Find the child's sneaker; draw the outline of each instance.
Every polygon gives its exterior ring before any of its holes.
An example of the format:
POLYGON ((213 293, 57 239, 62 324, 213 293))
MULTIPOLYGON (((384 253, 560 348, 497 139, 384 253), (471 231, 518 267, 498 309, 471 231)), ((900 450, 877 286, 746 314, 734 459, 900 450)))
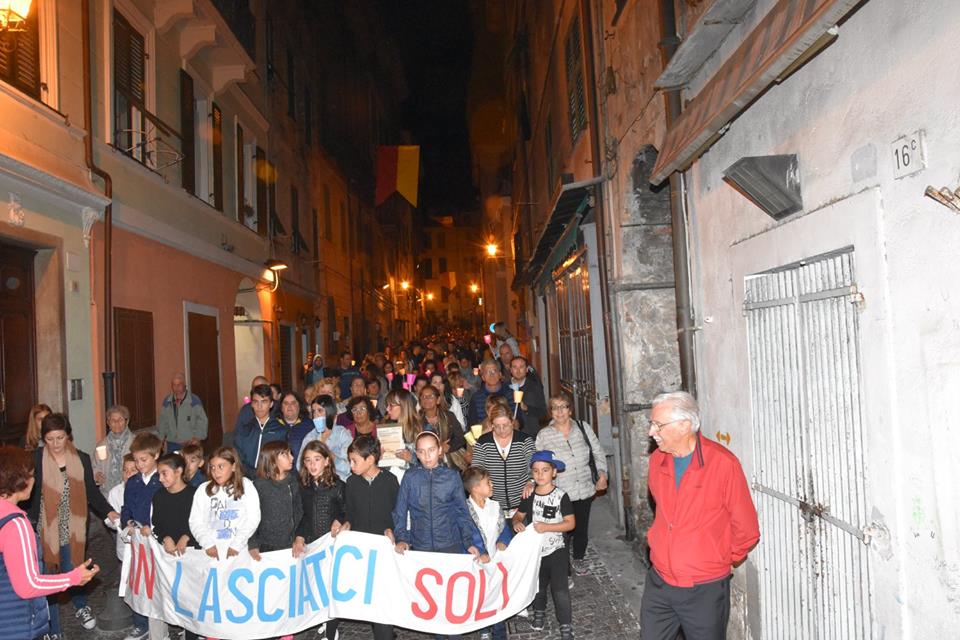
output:
POLYGON ((95 628, 97 622, 89 606, 84 606, 76 611, 75 616, 80 622, 84 629, 89 630, 95 628))
POLYGON ((545 627, 545 611, 538 610, 534 610, 533 614, 533 618, 531 622, 531 629, 535 631, 542 631, 545 627))
POLYGON ((560 640, 574 640, 574 636, 573 629, 571 624, 564 624, 559 626, 560 636, 560 640))
POLYGON ((485 631, 480 634, 479 639, 480 640, 493 640, 493 636, 491 632, 489 632, 485 631))
POLYGON ((134 627, 130 633, 126 636, 125 636, 124 640, 145 640, 149 634, 149 630, 145 628, 134 627))

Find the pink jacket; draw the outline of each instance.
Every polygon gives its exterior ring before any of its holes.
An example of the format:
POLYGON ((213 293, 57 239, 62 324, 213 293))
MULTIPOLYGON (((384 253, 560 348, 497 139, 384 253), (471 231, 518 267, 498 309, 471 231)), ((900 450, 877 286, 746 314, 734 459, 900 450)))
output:
POLYGON ((43 575, 39 572, 36 538, 35 533, 24 512, 6 500, 0 500, 0 519, 14 513, 21 513, 24 517, 11 519, 0 531, 0 551, 14 590, 19 597, 26 599, 58 593, 81 582, 81 567, 76 568, 67 573, 51 575, 43 575))

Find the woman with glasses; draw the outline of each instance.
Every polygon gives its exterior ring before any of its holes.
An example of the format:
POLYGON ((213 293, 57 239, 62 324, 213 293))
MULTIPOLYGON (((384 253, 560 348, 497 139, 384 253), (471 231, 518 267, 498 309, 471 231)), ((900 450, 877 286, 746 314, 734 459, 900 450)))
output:
POLYGON ((576 519, 576 527, 573 532, 572 559, 574 571, 580 576, 590 572, 584 561, 587 543, 590 511, 595 493, 606 490, 608 482, 606 455, 590 424, 574 418, 572 412, 572 397, 564 391, 550 397, 548 404, 552 421, 539 432, 536 438, 536 450, 552 450, 556 458, 566 465, 565 472, 557 475, 555 484, 568 494, 572 502, 576 519))
POLYGON ((364 397, 355 397, 350 400, 347 405, 347 412, 343 415, 347 415, 347 424, 344 425, 354 439, 361 435, 370 435, 376 439, 376 422, 378 414, 369 398, 364 397))
POLYGON ((424 430, 438 434, 443 450, 444 456, 449 466, 463 470, 466 466, 464 455, 466 444, 462 429, 454 414, 442 406, 443 402, 441 392, 431 385, 427 385, 421 389, 419 394, 420 404, 420 417, 424 430))
POLYGON ((96 455, 92 463, 95 481, 99 486, 105 497, 113 487, 123 482, 123 457, 130 452, 130 445, 135 437, 129 427, 130 412, 124 405, 113 405, 106 411, 107 435, 96 444, 96 455))
POLYGON ((461 406, 456 397, 452 394, 448 380, 445 376, 435 371, 430 378, 430 385, 440 393, 440 406, 454 415, 462 432, 465 427, 465 417, 461 406))
POLYGON ((386 420, 391 424, 399 425, 402 429, 403 438, 405 445, 404 449, 394 452, 396 456, 402 459, 409 465, 415 461, 414 445, 417 434, 422 430, 422 425, 413 394, 404 389, 395 389, 387 394, 386 401, 386 420))
POLYGON ((530 466, 532 456, 535 451, 535 443, 533 437, 519 430, 508 404, 493 400, 488 406, 487 419, 491 425, 491 431, 480 436, 474 448, 472 465, 485 469, 491 476, 494 490, 493 497, 504 511, 506 515, 512 516, 522 499, 526 498, 534 489, 530 466))

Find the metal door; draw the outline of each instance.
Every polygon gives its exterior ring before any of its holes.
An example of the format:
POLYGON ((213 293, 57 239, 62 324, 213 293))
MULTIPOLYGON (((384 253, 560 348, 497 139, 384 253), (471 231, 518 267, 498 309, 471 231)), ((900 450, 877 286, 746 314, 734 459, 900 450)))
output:
POLYGON ((757 555, 760 572, 760 615, 763 638, 839 639, 852 640, 872 637, 868 555, 863 531, 867 521, 860 388, 860 364, 858 316, 860 299, 855 282, 852 249, 847 249, 746 278, 745 310, 749 345, 755 492, 762 536, 757 555))
POLYGON ((567 261, 562 269, 554 274, 557 304, 557 316, 560 356, 560 386, 574 398, 575 417, 589 422, 597 431, 597 415, 594 366, 593 361, 593 342, 589 296, 589 279, 585 250, 574 259, 567 261))

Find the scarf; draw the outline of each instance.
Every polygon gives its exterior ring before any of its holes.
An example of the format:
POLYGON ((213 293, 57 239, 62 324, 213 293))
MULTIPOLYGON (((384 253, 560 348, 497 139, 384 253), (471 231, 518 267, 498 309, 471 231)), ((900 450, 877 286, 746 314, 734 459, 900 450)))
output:
MULTIPOLYGON (((42 523, 42 537, 43 557, 48 573, 58 573, 60 564, 59 525, 58 507, 63 488, 62 473, 48 446, 44 448, 42 455, 42 487, 43 511, 40 515, 42 523)), ((80 566, 85 560, 87 501, 84 473, 80 458, 73 443, 69 439, 66 443, 66 470, 70 493, 69 540, 71 561, 74 566, 80 566)))

